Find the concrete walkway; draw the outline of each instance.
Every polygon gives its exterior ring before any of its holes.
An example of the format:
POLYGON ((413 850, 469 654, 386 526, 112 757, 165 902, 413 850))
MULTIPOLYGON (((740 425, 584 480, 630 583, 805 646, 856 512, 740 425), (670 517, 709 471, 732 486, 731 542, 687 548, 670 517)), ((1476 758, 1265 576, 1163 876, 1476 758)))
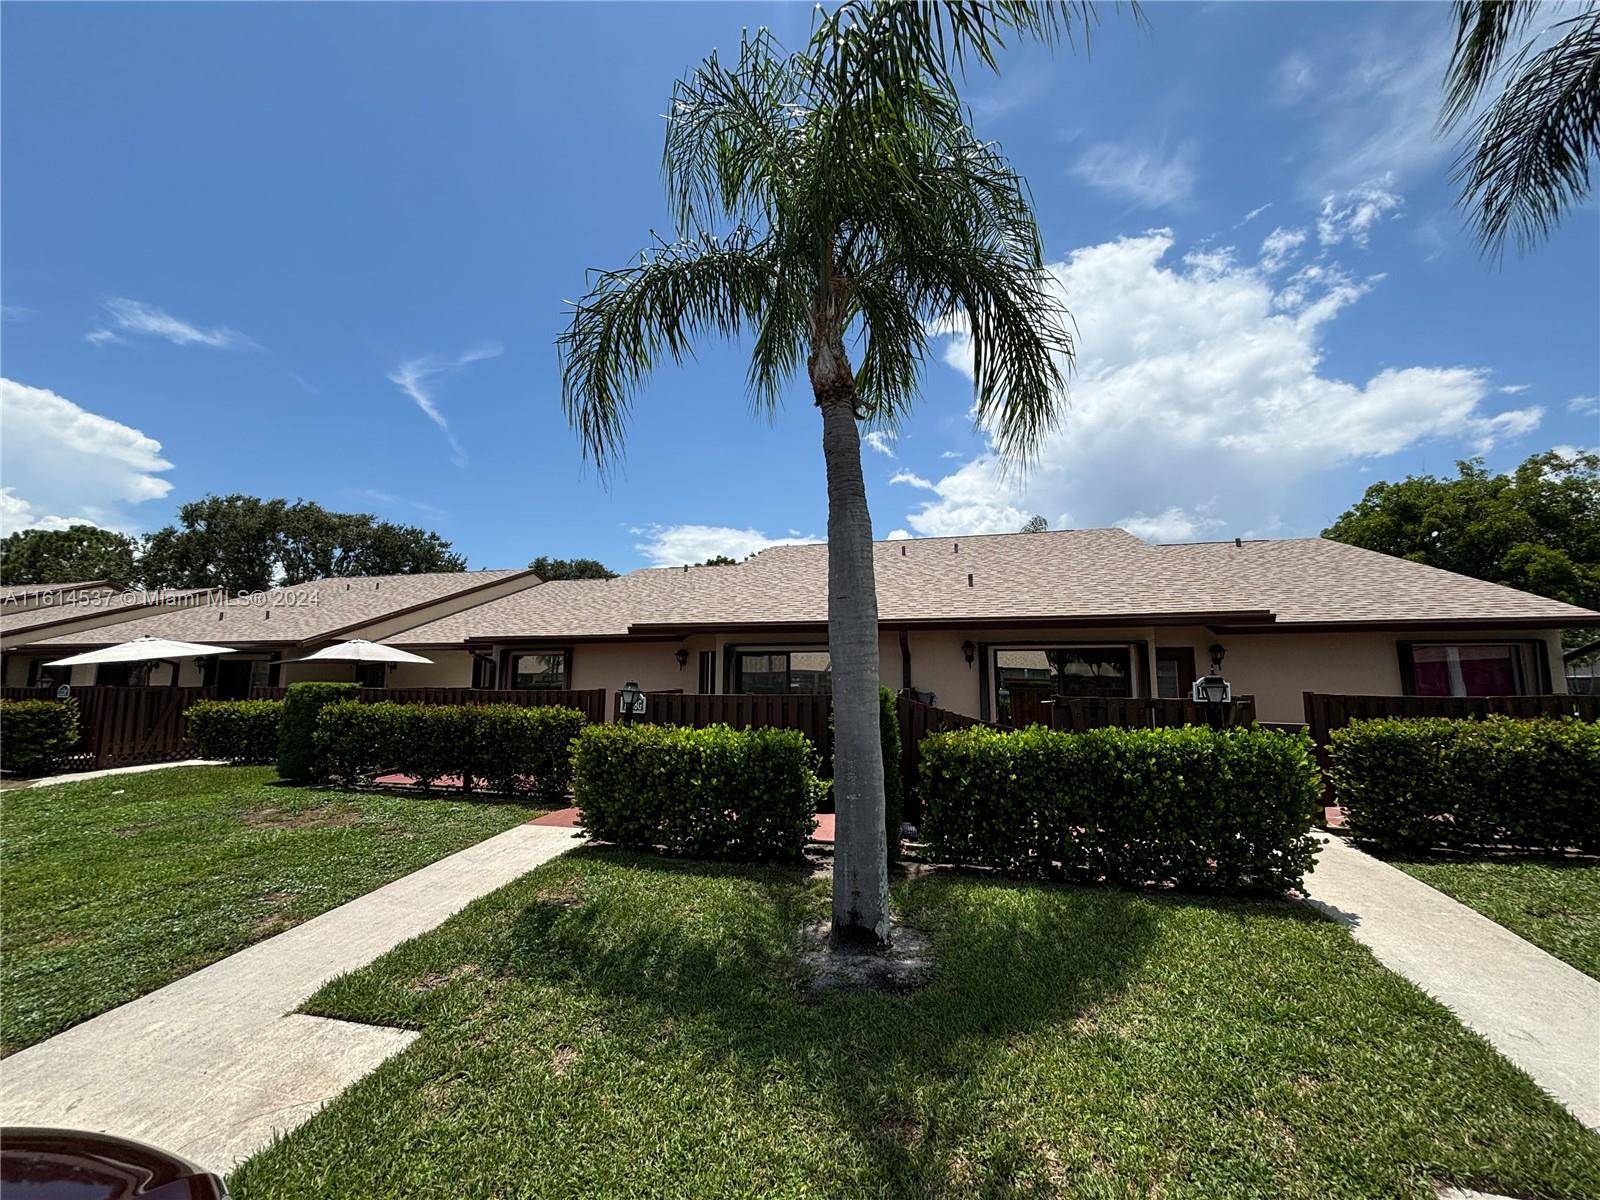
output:
POLYGON ((1428 885, 1336 838, 1327 838, 1314 871, 1304 882, 1308 902, 1345 926, 1386 965, 1450 1008, 1468 1026, 1529 1075, 1587 1126, 1600 1132, 1600 983, 1428 885))
POLYGON ((213 766, 228 766, 227 760, 211 760, 196 759, 99 769, 45 777, 33 780, 18 779, 5 781, 9 788, 35 788, 87 781, 113 776, 144 773, 153 771, 184 767, 213 766))
POLYGON ((290 1014, 326 981, 363 966, 410 937, 426 932, 469 903, 578 844, 572 830, 522 825, 468 848, 0 1062, 0 1124, 65 1127, 107 1132, 153 1143, 222 1174, 269 1143, 274 1133, 290 1131, 417 1036, 414 1032, 290 1014))

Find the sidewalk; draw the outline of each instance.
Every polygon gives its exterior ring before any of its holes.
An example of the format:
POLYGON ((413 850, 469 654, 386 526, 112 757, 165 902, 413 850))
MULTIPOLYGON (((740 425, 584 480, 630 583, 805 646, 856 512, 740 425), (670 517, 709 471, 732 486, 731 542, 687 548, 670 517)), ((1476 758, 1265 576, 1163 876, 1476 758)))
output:
POLYGON ((149 1142, 223 1174, 268 1143, 275 1133, 290 1131, 417 1036, 415 1032, 289 1014, 330 979, 363 966, 400 943, 435 927, 461 908, 576 845, 572 830, 522 824, 3 1060, 0 1066, 0 1124, 66 1127, 106 1132, 149 1142))
POLYGON ((1342 924, 1384 964, 1451 1009, 1465 1025, 1480 1034, 1590 1128, 1600 1132, 1600 983, 1418 880, 1334 837, 1328 838, 1304 887, 1309 903, 1342 924))

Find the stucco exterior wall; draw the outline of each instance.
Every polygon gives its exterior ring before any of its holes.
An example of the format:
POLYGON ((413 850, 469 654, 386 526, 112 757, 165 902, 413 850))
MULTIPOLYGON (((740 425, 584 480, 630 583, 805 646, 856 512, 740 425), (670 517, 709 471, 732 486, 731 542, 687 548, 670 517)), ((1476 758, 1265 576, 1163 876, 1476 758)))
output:
POLYGON ((472 657, 468 651, 427 650, 417 652, 433 661, 426 664, 400 663, 387 672, 385 686, 389 688, 463 688, 472 686, 472 657))

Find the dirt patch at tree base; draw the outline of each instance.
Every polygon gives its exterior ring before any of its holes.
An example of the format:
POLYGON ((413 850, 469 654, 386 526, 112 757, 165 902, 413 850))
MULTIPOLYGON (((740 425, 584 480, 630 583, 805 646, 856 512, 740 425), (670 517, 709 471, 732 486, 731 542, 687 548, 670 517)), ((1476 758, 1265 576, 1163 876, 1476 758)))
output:
POLYGON ((825 922, 804 927, 801 932, 799 962, 803 974, 802 993, 806 999, 814 1000, 831 993, 850 992, 877 992, 891 994, 905 994, 923 987, 931 980, 933 967, 931 939, 921 931, 902 925, 893 926, 888 947, 834 946, 831 940, 831 926, 825 922))

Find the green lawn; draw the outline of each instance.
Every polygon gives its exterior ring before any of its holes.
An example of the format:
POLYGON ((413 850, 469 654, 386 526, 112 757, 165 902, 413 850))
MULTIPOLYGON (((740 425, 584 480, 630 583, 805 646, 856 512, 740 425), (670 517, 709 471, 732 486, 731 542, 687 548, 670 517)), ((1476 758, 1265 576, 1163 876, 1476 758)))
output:
POLYGON ((271 768, 178 768, 0 794, 0 939, 0 1047, 9 1054, 525 820, 538 812, 519 805, 301 789, 275 784, 271 768))
POLYGON ((444 925, 320 991, 308 1012, 422 1029, 424 1036, 293 1134, 241 1167, 230 1182, 241 1200, 364 1197, 841 1197, 966 1196, 1427 1198, 1438 1180, 1521 1196, 1600 1196, 1600 1141, 1418 990, 1383 969, 1340 928, 1295 906, 1018 884, 940 873, 896 885, 897 912, 933 935, 937 959, 935 982, 913 996, 831 996, 811 1005, 800 1000, 793 949, 799 927, 826 915, 826 882, 785 870, 746 870, 581 849, 482 899, 444 925))
POLYGON ((1477 911, 1592 977, 1600 978, 1600 864, 1590 861, 1510 860, 1484 862, 1442 861, 1394 861, 1393 865, 1477 911))

